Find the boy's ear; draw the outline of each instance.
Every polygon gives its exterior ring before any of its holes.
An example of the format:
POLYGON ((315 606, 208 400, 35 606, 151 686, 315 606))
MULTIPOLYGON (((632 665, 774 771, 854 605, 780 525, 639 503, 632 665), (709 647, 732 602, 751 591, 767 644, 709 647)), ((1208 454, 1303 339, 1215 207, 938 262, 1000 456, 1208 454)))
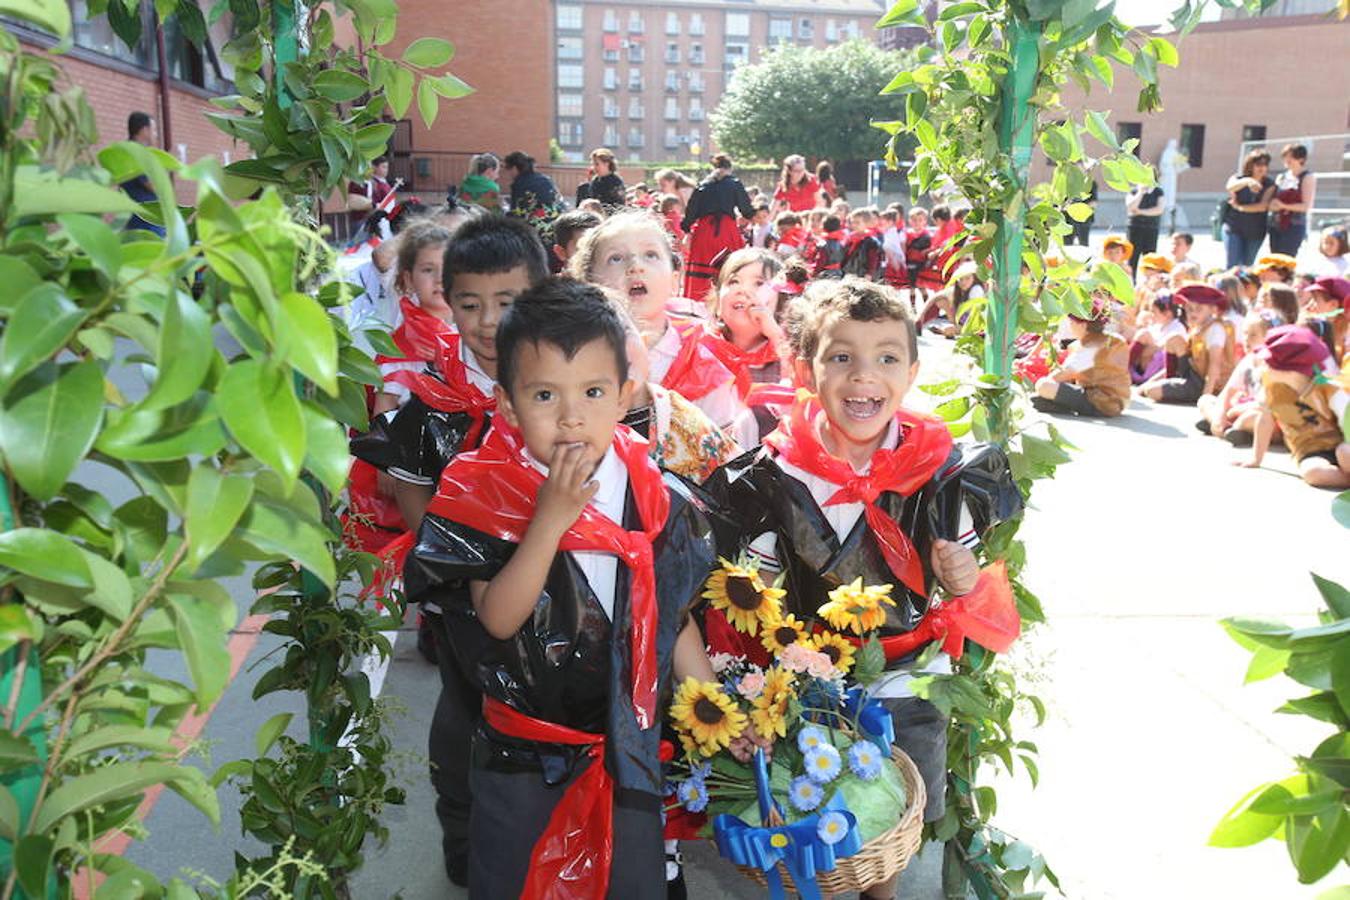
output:
POLYGON ((920 368, 920 361, 916 359, 909 367, 909 383, 911 386, 916 383, 916 379, 920 368))
POLYGON ((814 372, 809 360, 806 360, 799 357, 793 357, 792 362, 796 383, 813 391, 817 388, 815 381, 814 372))
POLYGON ((510 395, 501 384, 494 384, 494 393, 498 412, 512 428, 519 428, 518 417, 511 401, 510 395))

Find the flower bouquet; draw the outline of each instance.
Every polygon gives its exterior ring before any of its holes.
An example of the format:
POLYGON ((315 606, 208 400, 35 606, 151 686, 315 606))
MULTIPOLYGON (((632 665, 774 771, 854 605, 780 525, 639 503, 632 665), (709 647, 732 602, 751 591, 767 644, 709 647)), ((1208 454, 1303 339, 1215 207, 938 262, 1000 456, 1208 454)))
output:
POLYGON ((755 566, 725 560, 709 580, 705 597, 742 637, 757 641, 763 653, 712 653, 716 682, 687 679, 677 688, 670 715, 685 754, 672 785, 671 808, 705 815, 720 852, 778 893, 782 888, 781 864, 798 893, 808 897, 822 888, 831 891, 855 890, 885 880, 902 868, 917 847, 922 826, 923 784, 912 762, 894 746, 889 712, 864 697, 862 687, 882 673, 885 658, 873 632, 884 622, 891 586, 846 585, 833 591, 817 616, 834 631, 814 630, 781 610, 782 588, 764 584, 755 566), (758 749, 745 761, 751 735, 774 741, 770 754, 758 749))

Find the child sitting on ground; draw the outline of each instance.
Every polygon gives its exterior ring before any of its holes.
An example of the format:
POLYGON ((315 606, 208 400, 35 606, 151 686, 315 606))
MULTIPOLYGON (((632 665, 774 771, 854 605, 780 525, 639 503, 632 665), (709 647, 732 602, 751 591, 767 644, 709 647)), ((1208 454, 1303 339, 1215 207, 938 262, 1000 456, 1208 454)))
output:
POLYGON ((1268 311, 1253 313, 1243 321, 1243 334, 1247 352, 1236 365, 1228 381, 1218 395, 1200 397, 1196 404, 1203 417, 1195 425, 1200 432, 1222 438, 1237 448, 1251 445, 1256 422, 1260 414, 1264 361, 1255 351, 1262 346, 1272 327, 1277 327, 1280 321, 1276 315, 1268 311))
POLYGON ((678 479, 663 475, 650 459, 646 442, 619 424, 632 400, 624 325, 600 288, 555 278, 524 294, 504 317, 499 332, 499 417, 482 448, 447 465, 408 565, 409 597, 446 603, 456 654, 478 676, 485 695, 482 721, 473 738, 470 886, 473 897, 538 897, 580 872, 590 886, 570 882, 578 895, 664 899, 660 699, 676 677, 714 678, 701 635, 687 613, 698 600, 714 558, 706 519, 678 479), (553 840, 572 842, 577 828, 585 830, 582 846, 613 848, 611 857, 544 853, 553 840))
POLYGON ((671 316, 669 307, 676 284, 676 260, 668 233, 657 218, 648 212, 632 211, 614 214, 584 236, 569 266, 572 276, 613 290, 623 298, 648 347, 651 360, 651 379, 695 404, 720 428, 729 428, 743 408, 731 374, 702 343, 703 328, 698 320, 671 316))
POLYGON ((1325 229, 1321 234, 1318 246, 1319 255, 1313 274, 1318 277, 1350 277, 1350 234, 1345 226, 1334 226, 1325 229))
POLYGON ((1184 303, 1178 295, 1170 291, 1163 291, 1155 296, 1150 305, 1147 325, 1136 332, 1130 346, 1129 365, 1132 382, 1137 385, 1146 382, 1162 371, 1166 363, 1167 354, 1164 348, 1171 344, 1176 347, 1175 340, 1184 343, 1187 334, 1184 303))
MULTIPOLYGON (((801 395, 764 447, 724 466, 707 484, 728 517, 717 525, 721 556, 732 559, 743 553, 771 578, 781 572, 786 595, 784 612, 817 624, 818 634, 801 638, 837 656, 850 648, 845 637, 822 624, 820 610, 830 591, 860 579, 864 585, 893 585, 881 630, 887 672, 868 689, 893 713, 896 743, 915 760, 929 792, 924 820, 937 821, 945 809, 947 716, 908 689, 914 663, 932 635, 925 625, 932 589, 940 585, 953 599, 943 605, 945 615, 960 615, 963 594, 1000 585, 997 575, 981 576, 970 548, 984 528, 1020 513, 1021 500, 1001 451, 991 447, 954 450, 950 433, 939 420, 906 411, 901 404, 918 371, 916 330, 909 305, 892 289, 855 278, 815 282, 793 305, 788 317, 798 382, 815 393, 801 395), (962 486, 980 482, 982 501, 962 486)), ((863 897, 893 897, 894 880, 864 889, 863 897)), ((951 657, 939 652, 925 672, 950 672, 951 657)), ((721 612, 716 599, 707 614, 710 640, 721 612)))
POLYGON ((1350 279, 1334 277, 1326 277, 1318 279, 1303 292, 1304 303, 1300 321, 1321 337, 1337 366, 1345 366, 1350 352, 1350 346, 1347 342, 1347 334, 1350 330, 1350 279))
POLYGON ((1232 324, 1222 316, 1228 302, 1225 295, 1216 288, 1201 284, 1188 284, 1173 293, 1186 304, 1186 317, 1190 325, 1187 341, 1170 340, 1164 349, 1169 355, 1167 369, 1140 387, 1141 393, 1150 399, 1167 403, 1194 404, 1201 396, 1216 394, 1226 383, 1235 363, 1234 330, 1232 324))
POLYGON ((1070 413, 1077 415, 1115 417, 1122 413, 1130 398, 1131 381, 1128 369, 1129 347, 1118 335, 1107 332, 1109 314, 1105 305, 1097 301, 1087 317, 1068 314, 1070 331, 1075 339, 1061 368, 1037 382, 1034 406, 1044 412, 1070 413))
POLYGON ((1294 289, 1286 285, 1272 283, 1261 286, 1253 305, 1256 312, 1269 312, 1279 317, 1277 324, 1297 324, 1301 315, 1299 296, 1294 289))
POLYGON ((1104 239, 1102 254, 1104 259, 1122 267, 1128 276, 1133 280, 1133 269, 1130 263, 1134 249, 1133 243, 1124 237, 1117 235, 1109 235, 1104 239))
POLYGON ((1256 424, 1252 459, 1239 465, 1255 468, 1261 465, 1277 424, 1304 481, 1312 486, 1339 490, 1350 487, 1350 443, 1346 442, 1341 423, 1347 414, 1347 405, 1350 395, 1333 384, 1320 383, 1316 376, 1325 370, 1328 363, 1325 347, 1316 335, 1301 325, 1289 325, 1271 329, 1263 345, 1255 352, 1266 362, 1263 377, 1264 396, 1260 416, 1256 424))

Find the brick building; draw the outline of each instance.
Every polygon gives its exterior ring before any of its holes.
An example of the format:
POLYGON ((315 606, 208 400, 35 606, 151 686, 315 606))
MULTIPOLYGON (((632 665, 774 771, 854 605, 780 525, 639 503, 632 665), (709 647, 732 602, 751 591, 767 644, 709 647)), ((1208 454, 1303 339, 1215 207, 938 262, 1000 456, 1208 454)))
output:
POLYGON ((857 36, 875 39, 874 23, 885 10, 882 0, 664 0, 556 0, 554 6, 556 135, 568 159, 579 163, 595 147, 610 147, 621 160, 690 160, 693 147, 705 156, 712 147, 707 121, 738 65, 757 61, 766 47, 784 43, 823 48, 857 36))

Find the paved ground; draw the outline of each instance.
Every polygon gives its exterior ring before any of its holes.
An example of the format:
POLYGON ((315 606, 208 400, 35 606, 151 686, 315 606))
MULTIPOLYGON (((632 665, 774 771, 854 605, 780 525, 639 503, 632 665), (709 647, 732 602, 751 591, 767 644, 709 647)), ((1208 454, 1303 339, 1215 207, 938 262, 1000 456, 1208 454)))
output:
MULTIPOLYGON (((1208 849, 1204 842, 1215 820, 1251 786, 1287 773, 1292 755, 1315 746, 1320 730, 1270 711, 1300 689, 1277 681, 1242 687, 1246 656, 1215 623, 1233 614, 1311 621, 1318 604, 1307 570, 1350 583, 1346 535, 1328 516, 1331 496, 1301 485, 1283 455, 1273 454, 1265 471, 1232 468, 1235 450, 1193 431, 1194 411, 1136 403, 1113 423, 1066 420, 1060 426, 1081 451, 1054 481, 1041 483, 1025 531, 1032 562, 1027 574, 1052 619, 1016 653, 1016 667, 1037 681, 1052 715, 1046 726, 1026 736, 1041 744, 1042 785, 1032 792, 1023 776, 1004 786, 998 823, 1043 850, 1063 879, 1066 897, 1164 900, 1217 897, 1233 900, 1312 897, 1316 891, 1298 888, 1282 848, 1273 844, 1241 851, 1208 849)), ((394 727, 410 803, 389 813, 390 842, 371 852, 353 887, 357 900, 457 898, 464 895, 446 883, 437 860, 439 839, 424 762, 426 730, 435 699, 436 674, 403 639, 388 674, 384 696, 404 710, 394 727)), ((217 833, 173 793, 165 793, 147 819, 149 838, 128 851, 131 858, 166 877, 188 867, 221 879, 230 872, 235 849, 251 850, 239 834, 236 796, 223 790, 224 825, 217 833)), ((302 712, 295 699, 274 695, 258 705, 249 700, 258 662, 277 642, 265 634, 214 712, 204 733, 213 766, 250 753, 257 725, 282 709, 302 712)), ((763 896, 704 847, 690 847, 692 898, 763 896)), ((901 885, 903 898, 939 900, 938 852, 919 857, 901 885)), ((925 341, 924 358, 937 369, 948 345, 925 341)), ((242 618, 250 601, 245 583, 233 583, 242 618)))

